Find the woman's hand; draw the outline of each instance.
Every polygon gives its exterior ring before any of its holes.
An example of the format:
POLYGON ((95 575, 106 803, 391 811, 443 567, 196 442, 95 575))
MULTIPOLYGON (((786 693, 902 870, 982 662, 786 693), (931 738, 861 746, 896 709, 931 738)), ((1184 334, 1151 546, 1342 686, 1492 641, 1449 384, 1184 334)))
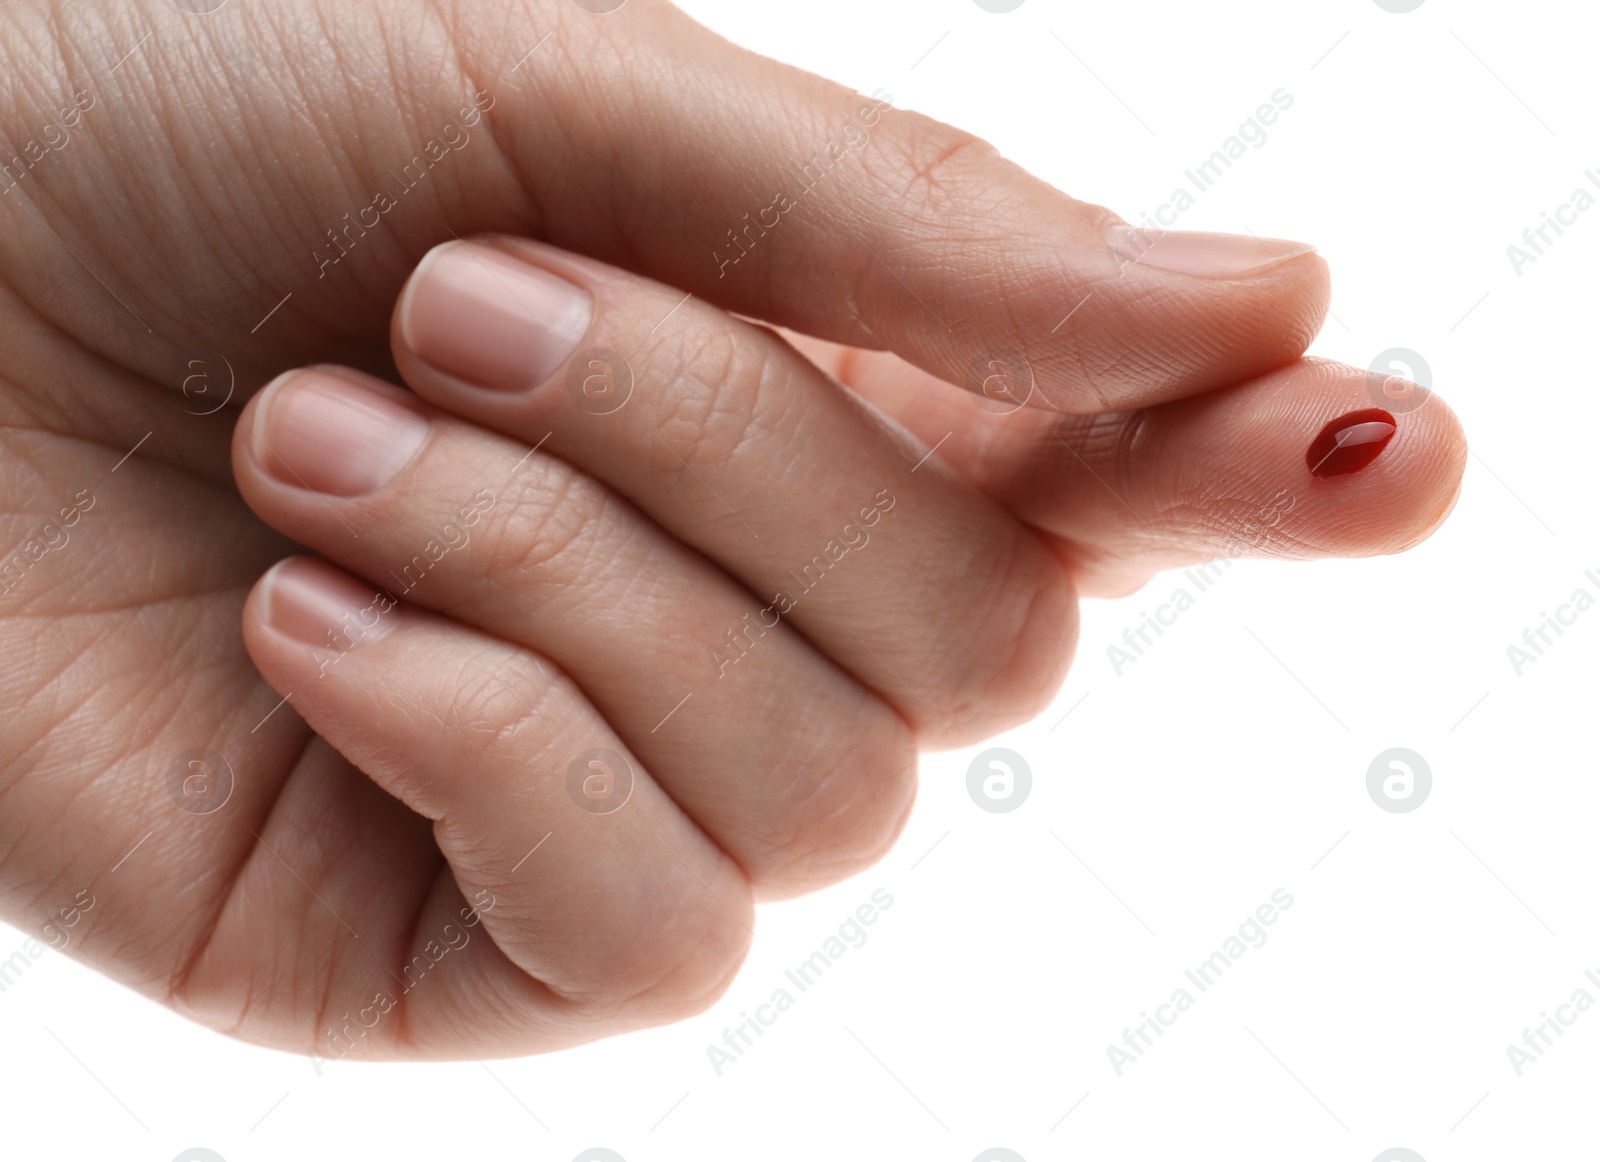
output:
MULTIPOLYGON (((366 1054, 522 1052, 662 1019, 709 1001, 738 961, 752 892, 801 891, 859 866, 893 838, 909 797, 910 750, 984 733, 1048 699, 1073 633, 1069 574, 1096 588, 1228 545, 1297 471, 1287 542, 1323 551, 1381 552, 1421 535, 1447 506, 1461 474, 1460 437, 1436 400, 1364 474, 1325 482, 1306 475, 1300 447, 1368 385, 1363 375, 1293 363, 1315 331, 1327 302, 1326 268, 1314 254, 1256 241, 1166 236, 1154 244, 1031 178, 970 136, 735 49, 652 0, 603 16, 565 0, 230 4, 202 17, 186 1, 12 5, 0 49, 14 82, 0 115, 0 320, 7 555, 0 561, 0 639, 9 650, 0 730, 0 908, 25 928, 74 910, 73 948, 141 990, 241 1036, 330 1052, 324 1036, 422 956, 474 937, 362 1040, 366 1054), (343 499, 359 463, 352 453, 287 483, 275 473, 316 442, 229 449, 239 407, 282 370, 320 362, 392 377, 389 318, 405 279, 437 244, 489 231, 542 238, 569 253, 503 244, 562 270, 594 295, 593 341, 621 353, 635 377, 634 399, 602 416, 578 404, 562 385, 518 406, 512 394, 476 392, 422 371, 423 342, 397 346, 418 393, 462 418, 390 400, 428 420, 418 458, 388 483, 343 499), (365 639, 315 681, 274 627, 272 593, 331 567, 290 565, 246 607, 256 659, 283 691, 267 686, 238 637, 246 594, 295 544, 250 516, 234 479, 269 522, 367 579, 421 554, 428 578, 398 594, 404 607, 354 610, 365 639), (855 525, 869 543, 713 679, 712 642, 683 649, 672 630, 772 619, 775 594, 760 591, 855 525), (852 346, 838 370, 933 442, 955 432, 930 459, 770 338, 713 306, 852 346), (633 801, 603 816, 566 794, 566 745, 520 714, 623 757, 636 778, 633 801), (997 362, 1025 368, 1053 414, 990 415, 920 371, 982 393, 997 362), (630 585, 582 550, 647 546, 630 585), (739 465, 744 419, 790 457, 739 465), (706 685, 669 710, 698 648, 706 685), (944 459, 1005 506, 983 500, 946 473, 944 459), (628 957, 626 976, 604 977, 607 950, 628 957), (576 610, 565 626, 532 599, 576 610), (774 762, 785 782, 742 777, 774 762), (737 722, 735 693, 764 714, 737 722)), ((288 380, 247 416, 246 432, 295 394, 288 380)))
POLYGON ((1077 610, 1060 563, 1035 536, 768 331, 595 260, 505 238, 448 244, 426 257, 395 311, 395 356, 415 397, 354 370, 323 366, 283 376, 245 409, 235 436, 235 470, 246 501, 269 524, 341 567, 296 557, 267 573, 244 609, 245 642, 262 673, 315 732, 273 806, 274 849, 318 894, 279 896, 285 870, 267 857, 245 868, 185 983, 184 1000, 207 1020, 258 1040, 300 1046, 324 1003, 336 1013, 388 994, 405 1015, 362 1040, 363 1055, 426 1054, 518 1054, 693 1012, 719 994, 744 956, 755 896, 795 895, 857 872, 881 855, 899 832, 914 800, 917 743, 953 745, 1030 716, 1051 698, 1072 651, 1077 610), (426 938, 457 931, 477 900, 484 932, 422 989, 404 977, 426 938))

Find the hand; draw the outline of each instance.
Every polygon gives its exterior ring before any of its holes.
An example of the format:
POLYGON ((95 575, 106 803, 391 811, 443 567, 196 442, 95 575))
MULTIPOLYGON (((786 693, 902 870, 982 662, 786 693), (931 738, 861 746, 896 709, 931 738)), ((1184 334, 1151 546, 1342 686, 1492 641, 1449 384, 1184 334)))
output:
MULTIPOLYGON (((7 9, 7 66, 26 79, 0 117, 16 155, 0 174, 0 325, 4 325, 7 531, 0 637, 10 649, 0 791, 0 907, 33 928, 93 891, 72 948, 126 982, 216 1025, 268 1040, 321 1038, 303 1019, 325 986, 366 973, 344 978, 321 897, 374 896, 376 933, 411 931, 444 883, 430 828, 320 743, 258 675, 238 638, 246 591, 294 545, 252 519, 236 493, 227 458, 236 409, 278 371, 323 360, 389 374, 388 316, 406 275, 434 244, 488 230, 533 235, 678 287, 709 303, 836 341, 888 349, 957 384, 992 351, 1025 357, 1049 402, 1067 414, 1152 407, 1244 383, 1294 360, 1315 331, 1324 308, 1326 269, 1314 255, 1168 236, 1169 271, 1107 211, 1051 191, 962 133, 741 52, 650 0, 598 17, 562 0, 481 0, 459 5, 310 1, 193 16, 162 0, 7 9), (218 936, 236 916, 300 942, 322 973, 276 975, 275 945, 218 936), (231 801, 209 816, 226 780, 200 750, 224 754, 235 775, 231 801)), ((1459 474, 1459 433, 1433 403, 1368 474, 1337 483, 1353 500, 1322 511, 1335 530, 1371 518, 1367 479, 1385 481, 1393 524, 1419 534, 1447 503, 1459 474)), ((1131 476, 1157 505, 1192 478, 1249 480, 1238 466, 1195 456, 1180 480, 1147 463, 1131 476)), ((974 707, 967 730, 1005 722, 1046 696, 1058 656, 1028 700, 974 707)), ((688 982, 661 1005, 692 1004, 688 982)), ((1103 521, 1107 545, 1131 540, 1103 521)), ((951 537, 956 555, 985 543, 951 537)), ((458 1053, 454 1040, 416 1051, 458 1053)), ((389 964, 412 951, 394 938, 389 964)))
POLYGON ((528 1053, 687 1014, 719 995, 745 954, 755 896, 793 895, 853 874, 877 859, 898 834, 914 799, 917 742, 952 745, 1029 716, 1049 700, 1070 656, 1077 611, 1059 562, 1034 536, 775 337, 664 286, 547 246, 503 239, 445 246, 426 257, 396 309, 395 357, 415 397, 354 370, 324 366, 283 376, 246 407, 234 439, 235 472, 245 499, 269 524, 349 571, 298 556, 269 571, 244 608, 244 638, 260 671, 316 733, 272 809, 273 851, 317 892, 311 899, 269 857, 246 867, 186 983, 187 1001, 242 1036, 300 1048, 320 1009, 283 982, 314 979, 322 1016, 373 1009, 347 1037, 362 1055, 528 1053), (248 1013, 235 1000, 239 978, 259 981, 248 1013), (450 965, 427 978, 427 938, 450 965))

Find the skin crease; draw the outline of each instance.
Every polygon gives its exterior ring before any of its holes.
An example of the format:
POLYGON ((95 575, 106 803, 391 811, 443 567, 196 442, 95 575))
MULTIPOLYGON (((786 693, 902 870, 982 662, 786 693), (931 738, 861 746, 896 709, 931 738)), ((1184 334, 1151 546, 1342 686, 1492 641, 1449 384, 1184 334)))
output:
MULTIPOLYGON (((251 587, 298 544, 251 513, 234 482, 232 439, 246 402, 277 373, 327 362, 395 379, 390 316, 407 275, 435 244, 489 232, 533 237, 695 294, 698 301, 819 337, 795 342, 927 446, 948 437, 924 472, 957 473, 991 499, 1010 536, 1049 547, 1062 579, 1012 665, 1036 687, 981 711, 994 730, 1048 700, 1070 650, 1072 593, 1123 593, 1159 568, 1216 555, 1284 488, 1298 504, 1244 551, 1287 558, 1396 552, 1434 528, 1457 496, 1466 445, 1440 400, 1401 416, 1396 438, 1369 470, 1337 481, 1310 482, 1303 449, 1328 418, 1371 403, 1366 378, 1338 365, 1298 359, 1327 310, 1328 268, 1313 254, 1245 280, 1204 280, 1119 263, 1102 242, 1113 213, 1050 190, 967 135, 905 111, 883 110, 870 139, 726 274, 711 255, 753 205, 745 195, 790 173, 869 99, 737 50, 653 0, 598 19, 565 0, 238 0, 203 18, 164 0, 26 0, 0 15, 0 130, 17 156, 0 202, 0 475, 5 543, 31 559, 20 582, 0 596, 0 910, 31 933, 87 888, 97 902, 73 935, 72 954, 208 1025, 248 1040, 305 1052, 347 1010, 370 1013, 374 990, 476 905, 470 939, 348 1051, 363 1057, 486 1057, 552 1049, 700 1011, 727 987, 749 941, 751 884, 708 840, 700 857, 723 895, 714 903, 687 876, 661 901, 661 942, 620 981, 543 979, 517 958, 527 885, 481 898, 459 885, 431 819, 406 807, 319 738, 255 667, 239 631, 251 587), (985 414, 956 386, 985 349, 1011 350, 1028 359, 1054 410, 985 414), (173 756, 195 746, 224 754, 239 777, 225 808, 207 816, 178 811, 165 786, 173 756), (427 140, 445 141, 446 158, 332 263, 328 232, 359 216, 427 140), (1100 290, 1060 334, 1050 327, 1091 288, 1100 290), (716 102, 683 78, 688 65, 718 91, 716 102), (546 31, 540 55, 511 71, 546 31)), ((857 870, 890 843, 910 804, 886 794, 872 843, 815 873, 817 883, 857 870)))

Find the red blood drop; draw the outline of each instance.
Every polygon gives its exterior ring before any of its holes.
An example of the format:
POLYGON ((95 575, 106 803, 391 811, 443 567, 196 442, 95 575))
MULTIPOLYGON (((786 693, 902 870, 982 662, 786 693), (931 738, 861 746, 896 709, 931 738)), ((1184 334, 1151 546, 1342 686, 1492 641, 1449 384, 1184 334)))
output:
POLYGON ((1369 408, 1351 412, 1328 423, 1311 444, 1306 453, 1306 462, 1311 472, 1320 479, 1356 472, 1370 464, 1385 448, 1397 430, 1394 417, 1383 409, 1369 408))

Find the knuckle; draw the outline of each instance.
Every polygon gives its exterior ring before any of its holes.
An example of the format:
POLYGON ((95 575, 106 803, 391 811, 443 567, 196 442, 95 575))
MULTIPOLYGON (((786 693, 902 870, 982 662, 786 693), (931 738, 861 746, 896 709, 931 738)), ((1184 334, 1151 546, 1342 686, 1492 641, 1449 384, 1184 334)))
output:
POLYGON ((764 436, 773 423, 773 403, 790 394, 782 390, 791 372, 771 337, 752 329, 717 326, 676 341, 669 350, 659 348, 653 360, 667 368, 666 387, 658 412, 656 429, 664 446, 656 447, 657 457, 669 470, 682 470, 679 460, 696 467, 727 468, 764 436))
MULTIPOLYGON (((702 886, 692 881, 680 886, 675 899, 652 898, 649 913, 621 937, 622 946, 600 959, 595 971, 562 986, 559 994, 570 1008, 590 1020, 642 1019, 650 1023, 668 1023, 703 1012, 725 993, 748 953, 752 934, 747 922, 733 910, 742 906, 749 913, 748 900, 716 899, 702 886)), ((720 896, 727 897, 726 886, 720 886, 720 896)))
POLYGON ((556 460, 535 461, 517 475, 515 484, 503 493, 496 511, 481 534, 485 540, 485 581, 522 595, 546 587, 563 592, 588 572, 591 561, 604 542, 614 503, 597 483, 556 460))
POLYGON ((449 707, 453 734, 478 752, 502 751, 524 761, 536 761, 547 749, 543 738, 548 732, 544 729, 538 707, 548 699, 550 687, 518 682, 524 689, 513 692, 496 672, 474 666, 459 674, 449 707))
POLYGON ((520 785, 521 772, 529 766, 549 763, 559 737, 553 734, 551 723, 565 723, 569 718, 556 707, 565 679, 557 672, 520 651, 507 649, 500 658, 477 654, 463 659, 457 667, 437 673, 435 696, 413 708, 415 714, 433 706, 443 733, 456 740, 464 757, 476 762, 474 784, 482 783, 482 776, 503 768, 511 772, 508 786, 494 789, 495 794, 507 793, 520 785), (495 756, 504 756, 510 763, 483 761, 495 756))
POLYGON ((1040 554, 1049 560, 1022 585, 1014 621, 1004 629, 1004 640, 1015 644, 997 667, 984 699, 992 711, 985 723, 985 732, 1030 720, 1051 705, 1064 680, 1079 638, 1079 613, 1077 596, 1060 564, 1043 549, 1040 554))
POLYGON ((634 994, 645 1009, 657 1019, 673 1021, 705 1011, 721 997, 745 960, 753 934, 732 912, 707 898, 707 894, 695 887, 684 908, 674 917, 670 934, 661 937, 657 961, 661 970, 642 993, 634 994))
MULTIPOLYGON (((1079 632, 1076 595, 1061 563, 1029 532, 1017 528, 1008 545, 978 561, 963 590, 988 595, 982 617, 973 617, 971 608, 953 609, 937 639, 948 644, 930 667, 934 689, 926 696, 935 717, 918 717, 921 730, 944 745, 954 745, 1030 719, 1048 706, 1066 673, 1079 632)), ((907 713, 923 711, 914 703, 907 713)))
POLYGON ((998 151, 984 139, 915 113, 891 110, 890 117, 901 132, 887 136, 898 153, 890 170, 897 187, 894 191, 910 209, 932 216, 951 209, 959 210, 964 221, 973 211, 975 199, 984 200, 993 197, 993 168, 999 157, 998 151))
POLYGON ((802 773, 792 781, 804 789, 785 805, 781 830, 766 821, 758 855, 744 861, 747 872, 766 898, 792 896, 834 884, 875 864, 892 848, 909 817, 917 791, 917 752, 910 727, 875 696, 863 695, 861 717, 798 757, 802 773))
POLYGON ((541 617, 587 616, 595 610, 627 599, 641 572, 657 568, 650 539, 640 537, 636 514, 601 482, 559 461, 551 460, 518 474, 527 477, 505 496, 506 502, 484 531, 485 551, 479 568, 484 583, 510 598, 516 608, 537 610, 541 617))

